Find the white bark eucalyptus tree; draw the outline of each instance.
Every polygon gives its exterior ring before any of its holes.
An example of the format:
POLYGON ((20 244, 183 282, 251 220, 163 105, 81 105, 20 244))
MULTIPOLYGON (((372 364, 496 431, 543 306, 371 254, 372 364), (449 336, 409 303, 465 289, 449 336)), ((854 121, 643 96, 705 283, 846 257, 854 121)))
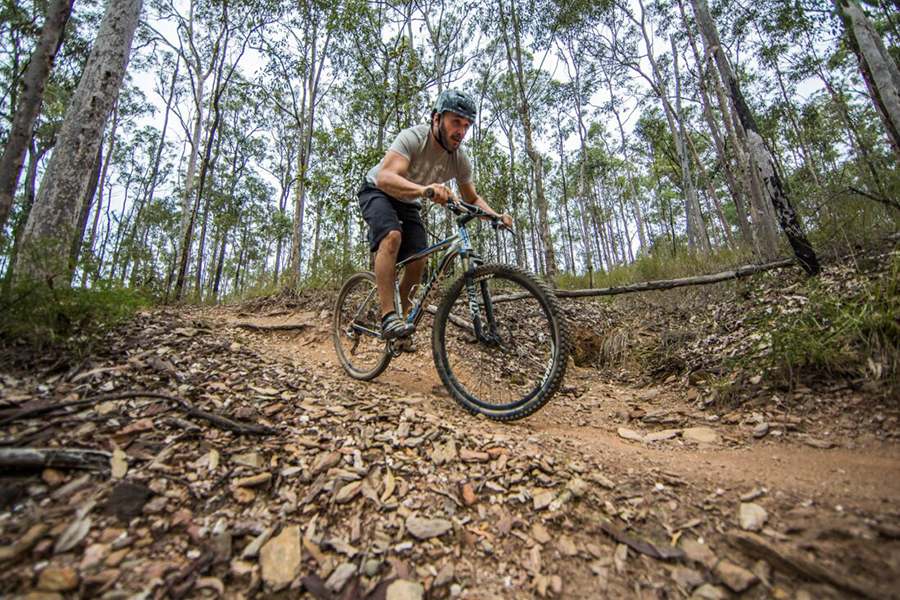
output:
POLYGON ((122 83, 142 5, 142 0, 108 0, 98 33, 83 73, 66 114, 59 136, 59 141, 52 155, 24 230, 21 274, 45 280, 52 285, 69 285, 73 269, 69 262, 72 239, 83 198, 90 184, 104 130, 122 83))
POLYGON ((865 12, 856 0, 834 0, 837 11, 843 20, 851 37, 851 45, 858 58, 860 68, 874 104, 887 132, 888 138, 896 156, 900 159, 900 69, 886 48, 879 34, 865 12))
POLYGON ((23 92, 15 114, 9 136, 0 161, 0 229, 5 224, 11 207, 26 152, 31 141, 34 126, 41 104, 45 87, 56 55, 62 42, 66 24, 69 18, 74 0, 52 0, 48 6, 40 37, 27 67, 23 84, 23 92))
POLYGON ((759 132, 755 119, 741 91, 736 77, 722 47, 715 22, 712 20, 706 0, 691 0, 700 31, 714 59, 719 72, 730 94, 732 103, 749 140, 749 144, 757 165, 765 194, 773 207, 779 223, 789 242, 799 263, 812 277, 820 272, 820 267, 817 257, 805 234, 791 202, 786 193, 772 155, 759 132))

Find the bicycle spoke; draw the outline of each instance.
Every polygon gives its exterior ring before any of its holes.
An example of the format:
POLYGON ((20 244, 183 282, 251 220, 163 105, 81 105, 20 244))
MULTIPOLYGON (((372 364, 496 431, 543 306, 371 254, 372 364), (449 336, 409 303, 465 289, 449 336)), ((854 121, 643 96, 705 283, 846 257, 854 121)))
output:
MULTIPOLYGON (((518 299, 492 304, 494 320, 483 324, 486 334, 493 339, 487 342, 476 342, 469 330, 473 321, 468 301, 454 302, 451 312, 451 322, 463 322, 468 326, 448 333, 446 341, 447 364, 461 391, 466 393, 486 405, 506 406, 526 399, 540 389, 554 359, 554 350, 550 338, 549 318, 541 304, 517 282, 496 277, 481 280, 478 285, 487 285, 489 297, 521 295, 518 299)), ((478 288, 479 312, 483 321, 487 321, 483 296, 478 288)), ((466 293, 464 287, 461 295, 464 300, 466 293)))
POLYGON ((376 291, 374 277, 370 274, 362 273, 350 278, 341 290, 333 319, 333 335, 336 351, 343 367, 351 376, 362 379, 370 379, 380 373, 386 367, 388 360, 385 344, 378 336, 381 310, 376 291))

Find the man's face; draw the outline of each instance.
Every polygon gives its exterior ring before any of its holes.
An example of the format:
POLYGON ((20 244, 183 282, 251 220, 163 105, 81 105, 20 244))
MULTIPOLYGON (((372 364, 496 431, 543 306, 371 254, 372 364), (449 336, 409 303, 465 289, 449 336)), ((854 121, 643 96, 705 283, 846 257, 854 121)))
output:
POLYGON ((435 127, 440 127, 443 141, 448 150, 455 151, 460 145, 468 130, 472 123, 469 119, 451 112, 445 111, 442 116, 435 114, 433 123, 435 127))

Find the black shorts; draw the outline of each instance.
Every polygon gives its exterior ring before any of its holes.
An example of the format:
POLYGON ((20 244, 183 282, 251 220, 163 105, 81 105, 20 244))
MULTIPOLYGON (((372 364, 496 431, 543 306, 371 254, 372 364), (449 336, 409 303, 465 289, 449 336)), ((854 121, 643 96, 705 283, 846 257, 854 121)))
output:
POLYGON ((397 260, 402 260, 426 248, 427 238, 423 222, 421 218, 419 205, 401 201, 388 195, 366 181, 358 193, 361 212, 364 219, 368 225, 370 250, 375 253, 381 241, 390 231, 401 231, 401 243, 397 260))

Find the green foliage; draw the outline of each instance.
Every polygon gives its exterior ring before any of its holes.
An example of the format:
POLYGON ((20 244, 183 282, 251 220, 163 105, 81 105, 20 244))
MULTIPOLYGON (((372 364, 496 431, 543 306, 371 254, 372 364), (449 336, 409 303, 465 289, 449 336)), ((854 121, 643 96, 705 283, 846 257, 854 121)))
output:
POLYGON ((22 340, 40 347, 65 347, 78 350, 90 345, 98 336, 107 331, 119 321, 132 315, 141 307, 147 305, 146 301, 132 290, 116 286, 98 285, 90 289, 49 286, 42 282, 23 278, 0 292, 0 339, 8 341, 22 340))
POLYGON ((770 344, 759 359, 785 382, 792 382, 801 371, 805 379, 823 375, 853 378, 863 377, 890 380, 895 391, 900 380, 900 259, 895 259, 890 276, 872 280, 861 274, 856 275, 849 286, 835 289, 817 280, 810 280, 799 293, 806 292, 808 300, 798 309, 781 309, 763 320, 761 330, 771 332, 770 344))

